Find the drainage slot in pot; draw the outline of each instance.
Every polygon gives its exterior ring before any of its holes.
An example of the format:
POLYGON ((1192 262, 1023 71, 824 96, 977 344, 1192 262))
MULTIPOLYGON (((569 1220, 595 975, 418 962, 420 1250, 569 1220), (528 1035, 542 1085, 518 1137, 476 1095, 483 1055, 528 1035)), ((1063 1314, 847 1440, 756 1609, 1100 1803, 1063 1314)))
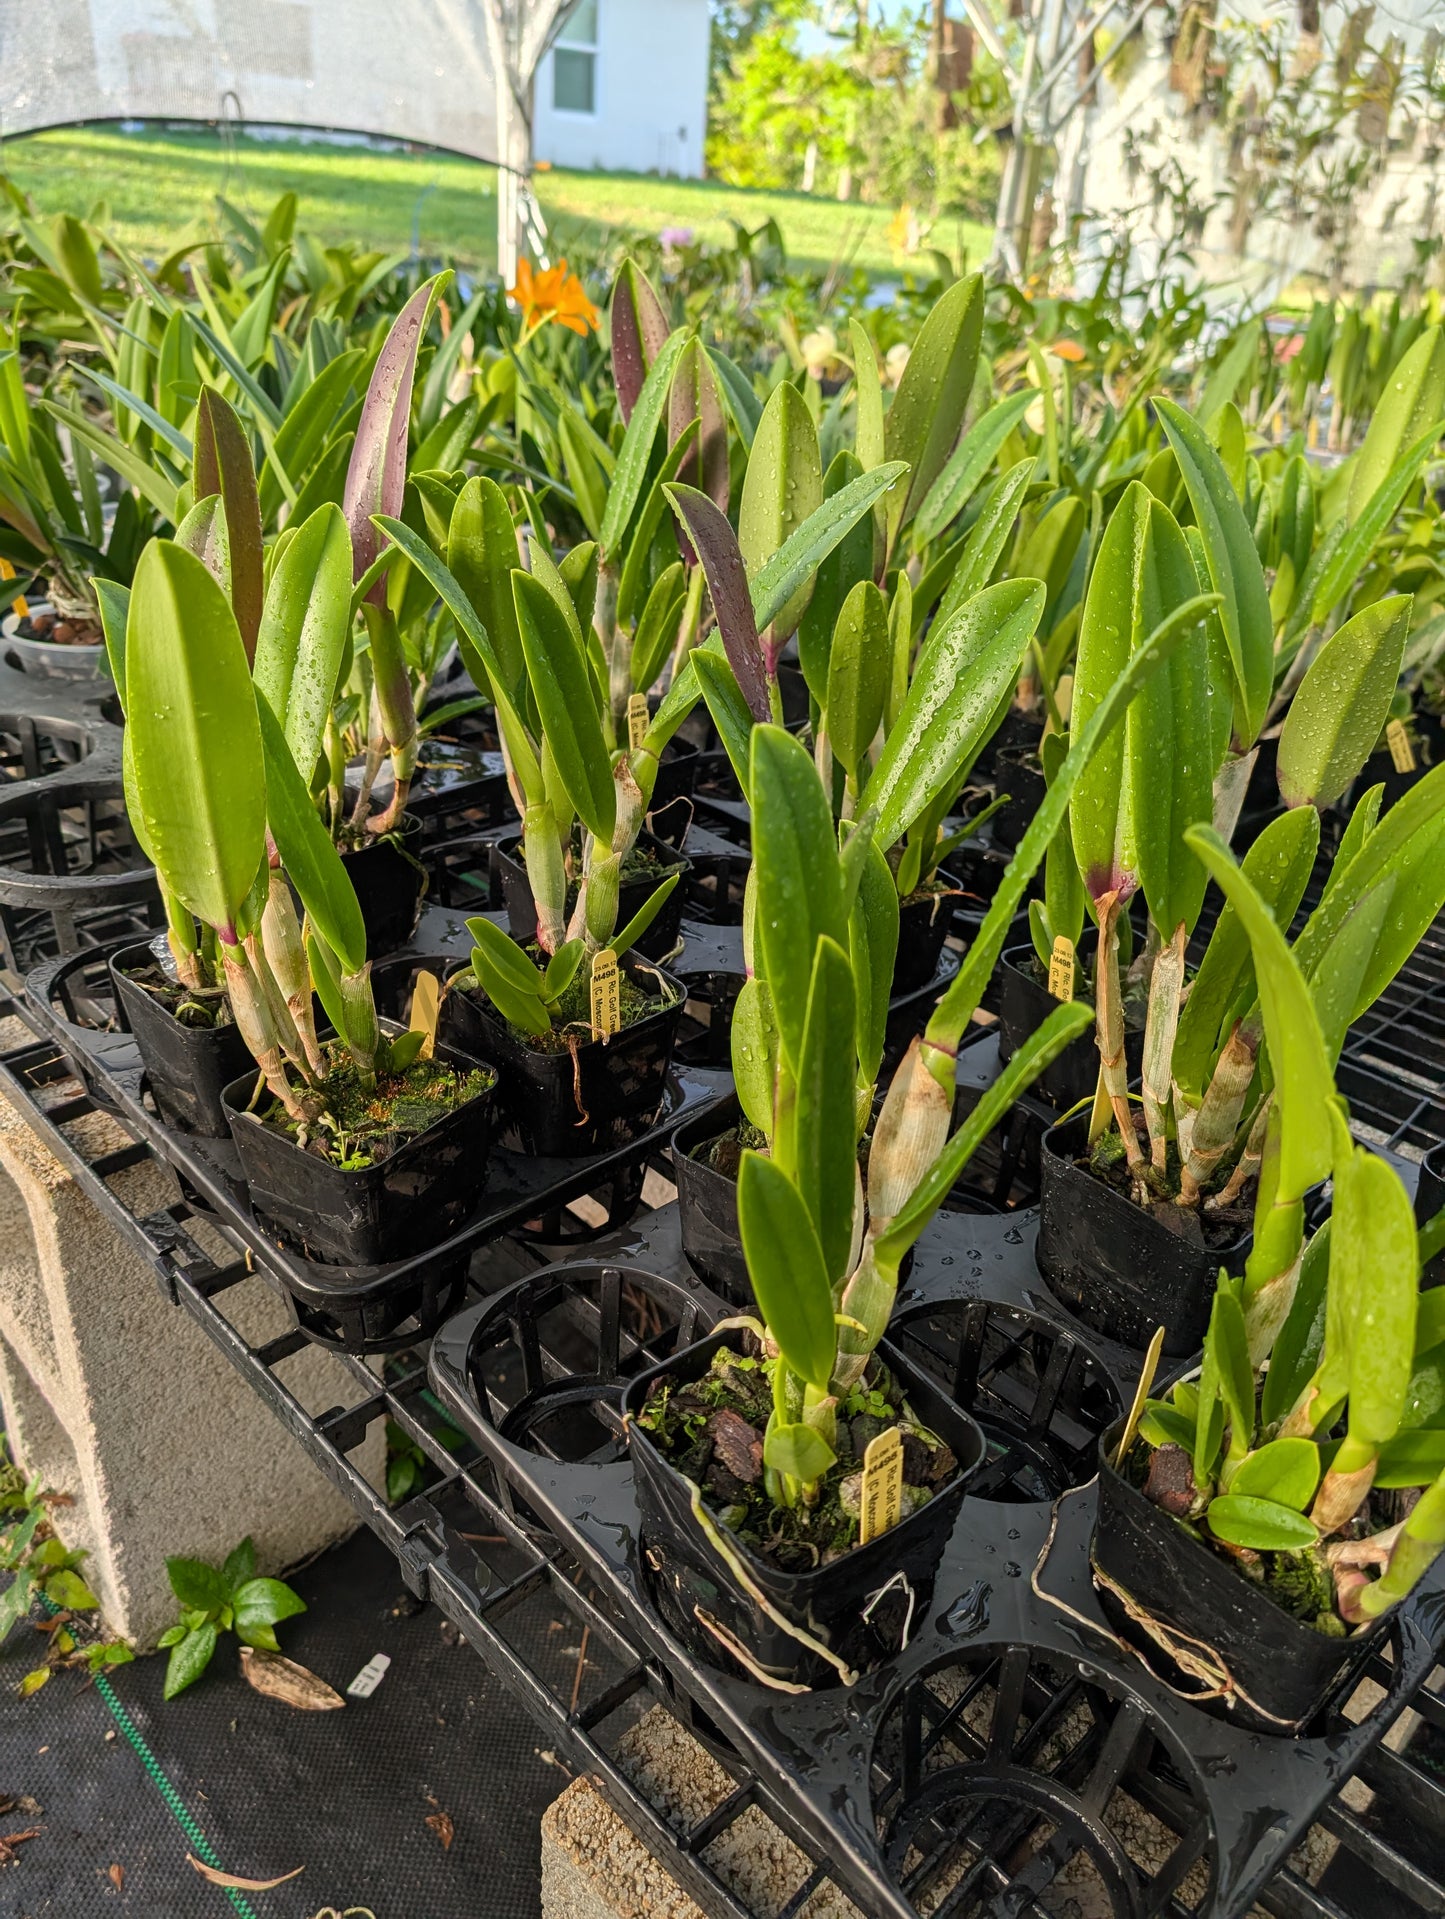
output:
POLYGON ((1014 1643, 981 1647, 906 1684, 882 1726, 873 1752, 874 1813, 887 1869, 917 1910, 973 1919, 999 1913, 1086 1912, 1094 1919, 1137 1919, 1144 1913, 1202 1908, 1214 1873, 1208 1850, 1209 1810, 1201 1780, 1177 1740, 1130 1695, 1065 1656, 1014 1643))
POLYGON ((91 728, 71 720, 22 714, 0 714, 0 776, 13 781, 32 779, 51 774, 78 764, 89 756, 94 746, 91 728))

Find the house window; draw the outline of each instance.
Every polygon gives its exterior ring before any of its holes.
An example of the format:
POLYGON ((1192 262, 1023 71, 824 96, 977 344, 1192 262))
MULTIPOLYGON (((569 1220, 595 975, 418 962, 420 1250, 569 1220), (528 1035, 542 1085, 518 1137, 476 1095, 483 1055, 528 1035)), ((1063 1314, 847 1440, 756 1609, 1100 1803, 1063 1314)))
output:
POLYGON ((561 31, 553 55, 553 104, 555 110, 588 115, 596 114, 599 0, 578 0, 561 31))

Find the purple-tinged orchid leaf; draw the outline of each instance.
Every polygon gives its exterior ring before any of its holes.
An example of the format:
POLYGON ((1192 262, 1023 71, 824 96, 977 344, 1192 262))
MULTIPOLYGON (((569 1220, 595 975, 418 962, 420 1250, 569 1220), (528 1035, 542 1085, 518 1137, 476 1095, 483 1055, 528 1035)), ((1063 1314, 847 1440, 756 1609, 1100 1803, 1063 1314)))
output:
POLYGON ((661 301, 642 270, 630 259, 625 261, 615 284, 610 313, 611 355, 619 408, 624 425, 630 421, 647 374, 670 331, 661 301))
POLYGON ((664 489, 699 557, 709 589, 724 650, 751 713, 759 723, 770 718, 768 675, 754 611, 747 572, 736 536, 724 513, 707 495, 677 483, 664 489))
MULTIPOLYGON (((359 580, 377 554, 380 540, 372 516, 400 517, 405 487, 411 400, 418 353, 436 303, 453 276, 447 270, 419 288, 396 319, 378 357, 359 419, 342 504, 352 539, 354 579, 359 580)), ((378 579, 368 596, 378 607, 385 604, 385 583, 378 579)))

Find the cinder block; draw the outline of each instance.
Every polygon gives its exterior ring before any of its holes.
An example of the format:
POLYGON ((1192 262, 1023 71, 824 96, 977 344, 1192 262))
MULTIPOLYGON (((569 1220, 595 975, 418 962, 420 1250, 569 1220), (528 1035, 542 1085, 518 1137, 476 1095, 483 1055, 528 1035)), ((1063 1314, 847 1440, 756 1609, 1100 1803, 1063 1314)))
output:
MULTIPOLYGON (((89 1552, 86 1571, 111 1629, 141 1648, 150 1647, 176 1614, 163 1563, 173 1553, 217 1560, 249 1532, 265 1571, 279 1572, 353 1530, 354 1510, 188 1315, 163 1299, 150 1264, 130 1248, 10 1103, 0 1096, 0 1413, 20 1465, 75 1501, 54 1516, 65 1543, 89 1552)), ((334 1356, 311 1347, 285 1362, 278 1374, 309 1412, 356 1402, 362 1392, 334 1356)), ((224 1310, 253 1345, 286 1331, 285 1304, 257 1279, 227 1291, 224 1310)), ((174 1200, 172 1175, 152 1160, 113 1176, 128 1205, 144 1213, 174 1200)), ((98 1111, 66 1127, 89 1156, 123 1146, 129 1136, 98 1111)), ((384 1475, 384 1432, 377 1421, 354 1457, 375 1485, 384 1475)))
MULTIPOLYGON (((578 1777, 544 1813, 541 1829, 542 1919, 706 1919, 706 1915, 584 1777, 578 1777)), ((733 1791, 733 1781, 697 1740, 662 1707, 655 1707, 619 1740, 616 1759, 635 1785, 681 1835, 691 1828, 733 1791)), ((806 1857, 760 1809, 751 1806, 701 1856, 757 1919, 775 1919, 810 1874, 806 1857)), ((857 1907, 833 1886, 822 1886, 804 1904, 798 1919, 864 1919, 857 1907)))

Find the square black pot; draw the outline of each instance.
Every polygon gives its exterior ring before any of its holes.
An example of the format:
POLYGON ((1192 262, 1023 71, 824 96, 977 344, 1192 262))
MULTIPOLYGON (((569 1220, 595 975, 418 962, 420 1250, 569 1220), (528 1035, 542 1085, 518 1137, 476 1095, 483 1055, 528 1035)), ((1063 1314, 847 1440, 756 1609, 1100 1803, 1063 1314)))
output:
MULTIPOLYGON (((1347 1695, 1391 1629, 1388 1614, 1360 1632, 1333 1638, 1284 1611, 1259 1587, 1116 1472, 1111 1462, 1121 1429, 1117 1425, 1101 1439, 1099 1454, 1099 1503, 1091 1555, 1095 1566, 1144 1610, 1174 1630, 1214 1649, 1238 1691, 1228 1706, 1223 1699, 1201 1699, 1201 1706, 1246 1728, 1279 1736, 1304 1731, 1329 1704, 1347 1695)), ((1128 1618, 1120 1601, 1102 1586, 1100 1597, 1114 1621, 1177 1684, 1168 1656, 1128 1618)))
POLYGON ((490 1064, 499 1072, 499 1109, 527 1153, 547 1157, 572 1157, 626 1144, 652 1124, 662 1101, 685 994, 678 980, 625 958, 621 971, 655 991, 659 978, 672 996, 671 1002, 605 1041, 586 1040, 573 1052, 539 1052, 508 1026, 477 987, 456 983, 442 999, 441 1030, 448 1040, 466 1054, 490 1064))
POLYGON ((681 1237, 684 1254, 695 1272, 731 1304, 748 1312, 756 1309, 740 1238, 736 1182, 697 1156, 701 1150, 740 1122, 742 1108, 734 1097, 710 1109, 677 1129, 671 1144, 674 1182, 677 1188, 681 1237))
MULTIPOLYGON (((786 1574, 758 1558, 738 1538, 725 1536, 750 1578, 780 1612, 826 1644, 857 1673, 873 1668, 898 1652, 930 1603, 937 1568, 969 1484, 986 1454, 982 1432, 928 1378, 885 1347, 878 1352, 920 1420, 949 1444, 960 1463, 956 1479, 891 1531, 806 1574, 786 1574)), ((730 1669, 731 1657, 700 1617, 706 1615, 735 1637, 764 1671, 787 1682, 822 1688, 840 1683, 838 1671, 766 1614, 696 1523, 691 1510, 692 1483, 670 1465, 636 1421, 653 1382, 665 1376, 686 1383, 705 1374, 717 1349, 747 1350, 748 1334, 739 1329, 714 1334, 634 1379, 623 1396, 645 1559, 654 1574, 651 1593, 661 1615, 695 1658, 730 1669)))
POLYGON ((386 835, 342 856, 345 869, 355 889, 365 928, 368 954, 375 960, 406 944, 416 929, 429 877, 419 858, 424 832, 422 820, 407 812, 396 835, 386 835))
POLYGON ((1241 1273, 1253 1240, 1247 1227, 1221 1246, 1198 1245, 1176 1234, 1076 1161, 1087 1151, 1089 1115, 1085 1113, 1049 1128, 1040 1145, 1040 1222, 1036 1253, 1038 1269, 1053 1293, 1087 1325, 1137 1350, 1146 1349, 1158 1325, 1165 1326, 1164 1354, 1185 1357, 1201 1347, 1221 1265, 1232 1274, 1241 1273))
MULTIPOLYGON (((1445 1145, 1436 1145, 1427 1152, 1421 1164, 1415 1198, 1415 1216, 1418 1224, 1423 1227, 1445 1207, 1445 1145)), ((1445 1250, 1426 1263, 1421 1276, 1421 1286, 1427 1288, 1445 1284, 1445 1250)))
POLYGON ((946 891, 935 894, 922 893, 900 902, 899 939, 894 968, 891 995, 897 997, 917 991, 929 984, 937 972, 944 945, 953 920, 952 901, 946 891))
MULTIPOLYGON (((619 890, 617 929, 622 929, 673 871, 682 876, 652 922, 633 950, 650 959, 662 959, 676 946, 685 899, 687 874, 691 869, 690 862, 665 842, 645 831, 638 835, 637 846, 652 853, 659 863, 654 876, 624 881, 619 890)), ((523 855, 520 836, 497 841, 494 856, 512 936, 525 943, 537 940, 536 907, 523 855)), ((570 914, 577 893, 569 886, 567 906, 570 914)))
POLYGON ((185 1026, 128 974, 163 963, 150 943, 136 943, 110 956, 109 966, 117 1007, 139 1050, 155 1105, 162 1122, 202 1137, 225 1138, 230 1130, 221 1099, 226 1086, 247 1070, 252 1057, 235 1023, 207 1029, 185 1026))
MULTIPOLYGON (((259 1076, 253 1068, 224 1088, 223 1102, 255 1214, 268 1227, 313 1260, 349 1267, 381 1265, 418 1254, 446 1238, 472 1214, 485 1182, 493 1119, 495 1086, 488 1087, 376 1165, 348 1172, 308 1152, 247 1113, 259 1076)), ((455 1048, 438 1044, 435 1057, 464 1071, 481 1063, 455 1048)))

